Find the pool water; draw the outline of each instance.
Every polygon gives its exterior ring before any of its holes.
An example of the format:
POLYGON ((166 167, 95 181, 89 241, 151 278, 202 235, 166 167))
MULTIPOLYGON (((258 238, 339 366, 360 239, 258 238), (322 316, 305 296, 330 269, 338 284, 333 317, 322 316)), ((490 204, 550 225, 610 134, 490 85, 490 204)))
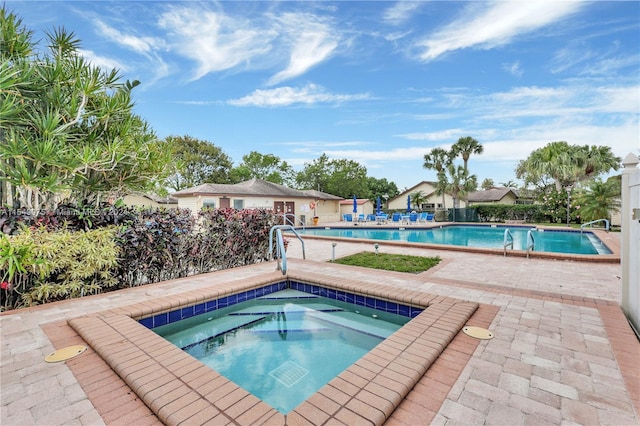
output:
POLYGON ((242 303, 154 328, 155 332, 284 414, 289 412, 411 319, 405 316, 380 311, 291 289, 286 289, 242 303))
POLYGON ((611 254, 610 250, 591 232, 544 230, 526 227, 480 226, 468 225, 464 226, 457 225, 432 228, 332 228, 328 229, 310 228, 303 230, 298 230, 299 234, 310 235, 367 239, 378 240, 451 245, 484 248, 503 249, 505 228, 509 230, 513 237, 513 250, 526 250, 527 240, 527 232, 532 229, 532 234, 535 242, 534 251, 576 254, 611 254))

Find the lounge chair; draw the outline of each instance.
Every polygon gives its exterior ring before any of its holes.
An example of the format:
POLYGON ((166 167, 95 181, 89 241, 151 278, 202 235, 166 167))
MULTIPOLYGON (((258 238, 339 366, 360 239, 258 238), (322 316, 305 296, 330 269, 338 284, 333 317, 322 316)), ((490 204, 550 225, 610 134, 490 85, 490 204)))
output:
POLYGON ((359 222, 364 222, 366 221, 365 216, 365 214, 361 213, 363 214, 359 214, 357 220, 359 222))
POLYGON ((428 221, 427 216, 428 218, 428 213, 426 212, 421 212, 418 218, 419 223, 420 222, 426 222, 428 221))
POLYGON ((402 218, 402 216, 401 214, 396 212, 397 213, 393 213, 392 218, 392 222, 400 222, 402 218))
POLYGON ((376 221, 376 217, 375 214, 368 214, 366 218, 366 221, 369 222, 374 222, 376 221))
POLYGON ((418 213, 411 213, 409 216, 409 222, 412 223, 416 223, 418 219, 418 213))
POLYGON ((352 222, 353 220, 352 214, 343 214, 343 221, 348 222, 352 222))
POLYGON ((431 222, 435 221, 434 220, 435 214, 433 213, 428 213, 426 216, 426 221, 431 222))

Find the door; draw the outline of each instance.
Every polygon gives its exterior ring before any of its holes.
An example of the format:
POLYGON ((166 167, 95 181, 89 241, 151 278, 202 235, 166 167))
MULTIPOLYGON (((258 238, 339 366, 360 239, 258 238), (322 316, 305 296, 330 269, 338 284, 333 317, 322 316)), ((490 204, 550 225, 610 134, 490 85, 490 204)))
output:
POLYGON ((224 197, 222 198, 220 198, 220 208, 230 208, 230 198, 224 197))
POLYGON ((285 205, 285 210, 287 214, 295 214, 295 203, 293 202, 286 202, 285 205))

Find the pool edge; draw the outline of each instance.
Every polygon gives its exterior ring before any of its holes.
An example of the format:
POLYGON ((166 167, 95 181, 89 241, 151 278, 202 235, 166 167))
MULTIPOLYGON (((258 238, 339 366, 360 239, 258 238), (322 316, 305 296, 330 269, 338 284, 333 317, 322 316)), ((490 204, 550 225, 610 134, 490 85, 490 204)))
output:
MULTIPOLYGON (((69 320, 69 324, 156 414, 160 420, 168 424, 177 424, 196 415, 212 419, 216 416, 241 424, 265 423, 282 424, 299 422, 320 424, 332 417, 343 422, 354 417, 380 424, 386 420, 475 311, 479 304, 415 291, 398 292, 395 288, 352 280, 341 283, 328 283, 328 277, 307 275, 303 277, 291 273, 286 276, 279 275, 278 279, 300 280, 411 304, 430 307, 375 348, 285 416, 229 381, 140 324, 135 320, 143 316, 204 300, 211 295, 230 294, 225 286, 215 285, 169 297, 161 298, 153 303, 140 303, 69 320), (333 414, 327 414, 308 401, 313 398, 325 398, 331 401, 345 400, 333 414)), ((271 273, 259 280, 229 285, 238 292, 276 280, 271 273)))

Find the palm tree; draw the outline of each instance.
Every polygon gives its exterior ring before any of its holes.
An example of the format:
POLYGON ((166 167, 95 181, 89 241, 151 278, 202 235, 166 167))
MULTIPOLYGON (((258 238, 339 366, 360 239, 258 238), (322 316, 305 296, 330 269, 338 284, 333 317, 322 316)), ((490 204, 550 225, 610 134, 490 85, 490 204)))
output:
POLYGON ((606 146, 588 146, 584 145, 579 151, 579 164, 582 165, 582 170, 583 175, 580 179, 589 179, 602 172, 606 172, 612 169, 617 171, 620 166, 621 159, 613 154, 610 147, 606 146))
POLYGON ((619 211, 621 204, 620 198, 621 196, 621 189, 619 180, 615 179, 610 179, 603 183, 599 178, 590 182, 586 189, 575 197, 574 205, 582 221, 586 222, 599 219, 610 219, 613 211, 619 211))
POLYGON ((517 183, 512 180, 510 180, 506 182, 501 182, 499 183, 502 187, 507 188, 517 188, 517 183))
POLYGON ((0 131, 3 137, 0 146, 0 176, 8 192, 15 192, 14 205, 34 209, 57 207, 60 192, 78 200, 102 193, 121 194, 126 191, 151 189, 166 176, 171 164, 171 147, 160 141, 146 122, 134 113, 134 104, 131 93, 140 82, 121 81, 118 69, 106 70, 92 64, 81 55, 80 41, 74 33, 61 28, 47 32, 47 50, 34 56, 38 42, 32 40, 32 32, 22 25, 19 17, 0 6, 0 90, 4 99, 0 107, 0 131))
POLYGON ((566 141, 556 141, 549 144, 532 152, 526 160, 520 162, 516 170, 517 178, 524 178, 525 183, 534 183, 542 189, 547 185, 547 181, 551 180, 558 192, 575 184, 611 170, 618 170, 621 159, 612 154, 610 147, 569 145, 566 141))
POLYGON ((445 196, 447 183, 446 172, 447 167, 452 164, 453 158, 452 153, 441 148, 433 148, 429 153, 424 155, 424 162, 423 167, 430 170, 434 170, 437 172, 438 180, 436 184, 436 193, 442 196, 442 207, 446 208, 445 196))
POLYGON ((469 175, 463 166, 450 164, 447 170, 451 179, 448 183, 446 189, 452 195, 454 203, 454 209, 458 207, 460 198, 461 200, 470 192, 474 190, 477 184, 476 175, 469 175))
POLYGON ((410 194, 410 199, 412 203, 417 209, 421 210, 421 206, 427 201, 427 198, 425 194, 421 191, 417 191, 410 194))
POLYGON ((468 172, 468 160, 472 154, 483 154, 484 148, 482 144, 471 136, 467 136, 459 138, 457 142, 452 146, 452 153, 454 157, 459 155, 462 157, 464 165, 464 170, 468 172))

